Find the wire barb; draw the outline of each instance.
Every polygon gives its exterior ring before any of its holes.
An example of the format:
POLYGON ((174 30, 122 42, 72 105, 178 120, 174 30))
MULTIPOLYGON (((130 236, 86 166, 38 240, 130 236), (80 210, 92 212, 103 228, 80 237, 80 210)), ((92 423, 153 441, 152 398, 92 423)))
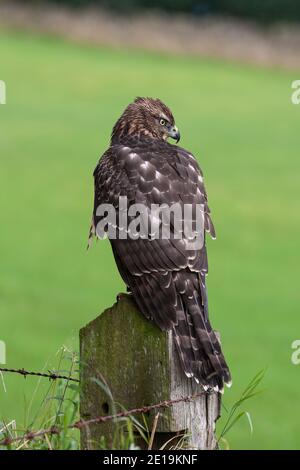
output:
MULTIPOLYGON (((204 390, 198 393, 170 400, 166 400, 158 403, 147 406, 143 406, 126 411, 119 412, 113 415, 99 416, 86 420, 81 419, 66 427, 69 429, 80 429, 89 425, 102 423, 130 416, 134 414, 140 414, 147 413, 153 410, 167 408, 181 402, 188 402, 207 394, 215 393, 211 390, 206 391, 204 390)), ((29 441, 38 438, 45 438, 46 435, 57 435, 66 429, 55 426, 46 429, 42 429, 38 431, 28 431, 22 435, 15 437, 6 437, 0 441, 0 447, 3 446, 7 447, 16 442, 29 441)), ((50 380, 63 379, 79 382, 79 379, 71 377, 56 374, 50 371, 49 374, 38 372, 30 372, 24 369, 14 369, 0 368, 0 372, 6 372, 17 373, 25 377, 30 376, 37 376, 49 378, 50 380)))
POLYGON ((79 383, 79 379, 72 377, 71 377, 64 375, 59 375, 50 370, 46 373, 38 372, 28 371, 23 368, 15 369, 4 368, 0 368, 0 372, 4 372, 20 374, 21 375, 25 378, 28 376, 35 376, 40 377, 49 378, 49 380, 55 380, 62 379, 79 383))

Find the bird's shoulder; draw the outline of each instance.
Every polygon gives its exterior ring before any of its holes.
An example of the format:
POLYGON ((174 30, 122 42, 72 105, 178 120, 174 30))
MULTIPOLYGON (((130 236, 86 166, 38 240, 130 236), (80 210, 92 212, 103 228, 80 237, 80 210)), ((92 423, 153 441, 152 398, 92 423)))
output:
POLYGON ((160 204, 180 201, 186 203, 202 203, 206 204, 207 198, 202 172, 199 167, 196 159, 191 152, 177 145, 173 145, 165 141, 159 141, 151 139, 128 139, 119 143, 115 143, 108 148, 101 158, 94 172, 95 184, 99 200, 105 197, 112 198, 112 192, 114 196, 122 194, 130 195, 134 200, 142 201, 150 200, 160 204))
POLYGON ((129 171, 136 170, 147 162, 152 165, 157 169, 163 169, 167 170, 170 167, 174 168, 179 176, 185 178, 190 176, 192 180, 197 176, 203 177, 203 173, 195 157, 192 152, 184 148, 162 140, 161 141, 148 138, 140 139, 133 138, 127 139, 120 143, 116 143, 110 146, 104 153, 100 159, 95 170, 94 175, 105 170, 125 170, 129 171))

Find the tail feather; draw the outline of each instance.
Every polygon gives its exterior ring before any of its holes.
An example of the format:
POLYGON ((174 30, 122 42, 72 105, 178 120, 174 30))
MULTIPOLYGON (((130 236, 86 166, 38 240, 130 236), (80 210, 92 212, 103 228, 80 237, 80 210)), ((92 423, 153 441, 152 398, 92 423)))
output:
POLYGON ((184 372, 188 377, 192 377, 206 389, 213 388, 222 391, 225 383, 230 385, 231 381, 229 370, 222 352, 220 343, 209 322, 205 281, 205 273, 192 272, 188 269, 179 271, 157 272, 145 273, 141 276, 133 275, 124 268, 116 251, 113 246, 116 261, 125 283, 129 286, 137 305, 146 318, 151 319, 164 331, 172 330, 175 343, 184 372))
MULTIPOLYGON (((196 339, 195 334, 193 330, 193 324, 189 315, 190 314, 185 314, 184 306, 180 293, 177 296, 177 304, 178 308, 177 313, 177 322, 176 326, 173 326, 174 337, 177 349, 185 374, 189 377, 195 377, 194 370, 194 364, 199 363, 200 359, 198 343, 196 339)), ((199 380, 197 377, 197 381, 199 380)))
MULTIPOLYGON (((178 294, 180 310, 178 314, 178 321, 173 327, 175 343, 186 375, 192 375, 201 385, 217 389, 221 391, 224 387, 224 383, 230 384, 231 380, 230 373, 221 349, 221 345, 215 333, 212 328, 207 315, 207 305, 203 305, 201 291, 193 289, 193 296, 187 287, 185 294, 178 294)), ((196 276, 196 273, 191 273, 190 276, 196 276)))

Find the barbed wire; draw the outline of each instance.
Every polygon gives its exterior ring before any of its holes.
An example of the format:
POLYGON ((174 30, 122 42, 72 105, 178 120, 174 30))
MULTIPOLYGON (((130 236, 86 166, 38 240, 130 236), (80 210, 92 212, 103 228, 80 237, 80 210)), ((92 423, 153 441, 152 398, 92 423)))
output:
POLYGON ((48 373, 29 371, 25 370, 24 368, 18 369, 0 368, 0 372, 4 372, 20 374, 21 375, 25 378, 28 376, 34 376, 48 378, 51 380, 64 379, 69 381, 80 382, 79 379, 69 376, 56 374, 56 373, 50 370, 49 369, 48 373))
MULTIPOLYGON (((144 406, 125 411, 120 412, 113 415, 100 416, 86 420, 79 420, 68 426, 67 429, 79 429, 87 427, 92 424, 96 424, 103 423, 135 414, 147 413, 155 409, 167 408, 177 403, 191 401, 205 394, 206 395, 212 393, 212 391, 203 391, 198 393, 175 399, 167 400, 154 404, 148 406, 144 406)), ((25 441, 31 441, 37 438, 46 436, 47 435, 58 435, 66 428, 61 428, 58 426, 52 426, 52 427, 35 431, 28 431, 21 436, 13 437, 6 437, 0 441, 0 446, 8 446, 14 443, 25 441)))

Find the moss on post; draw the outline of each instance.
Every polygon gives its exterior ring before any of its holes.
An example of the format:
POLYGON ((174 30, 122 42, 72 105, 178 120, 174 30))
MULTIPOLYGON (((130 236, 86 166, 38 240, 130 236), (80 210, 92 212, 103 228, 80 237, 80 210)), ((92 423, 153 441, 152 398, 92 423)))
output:
MULTIPOLYGON (((114 414, 114 403, 118 403, 127 409, 150 405, 166 400, 171 400, 198 393, 202 390, 193 380, 186 378, 181 369, 171 332, 163 332, 139 313, 130 295, 122 294, 118 302, 104 312, 80 331, 81 377, 81 418, 85 420, 101 415, 114 414)), ((154 448, 177 434, 187 433, 186 443, 189 448, 204 449, 215 449, 216 443, 214 432, 215 422, 219 415, 219 394, 205 394, 189 402, 180 402, 162 410, 157 424, 154 448)), ((116 424, 111 421, 106 423, 96 424, 82 429, 81 436, 82 448, 99 449, 104 435, 106 446, 111 446, 116 424)), ((149 422, 150 430, 156 412, 149 413, 149 422)))

